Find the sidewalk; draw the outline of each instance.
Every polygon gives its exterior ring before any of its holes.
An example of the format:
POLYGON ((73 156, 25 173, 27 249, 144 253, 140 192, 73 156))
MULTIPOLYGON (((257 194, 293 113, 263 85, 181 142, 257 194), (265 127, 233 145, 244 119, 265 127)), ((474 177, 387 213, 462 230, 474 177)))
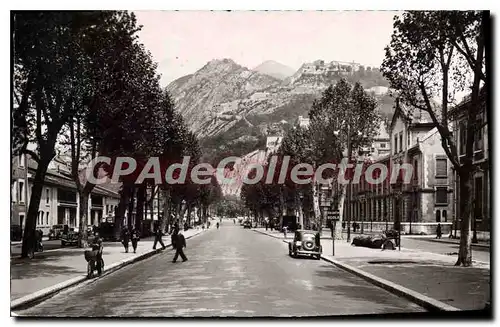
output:
MULTIPOLYGON (((474 267, 455 267, 454 265, 457 259, 456 255, 451 256, 403 248, 399 250, 383 250, 352 246, 344 240, 335 240, 335 256, 332 256, 332 241, 322 239, 323 255, 327 259, 338 262, 399 285, 418 293, 462 310, 483 309, 486 302, 490 300, 490 265, 486 262, 474 261, 474 267)), ((293 236, 284 239, 282 233, 270 233, 259 227, 256 231, 291 242, 293 236)))
MULTIPOLYGON (((452 239, 448 238, 448 236, 444 237, 444 236, 440 239, 436 239, 435 236, 422 236, 417 239, 425 239, 426 241, 433 242, 450 244, 454 244, 459 245, 460 243, 460 239, 452 239)), ((488 242, 480 241, 477 243, 472 243, 472 246, 475 247, 490 248, 490 243, 488 242)), ((418 237, 413 236, 406 236, 409 238, 416 238, 418 237)))
MULTIPOLYGON (((10 244, 11 246, 20 245, 22 244, 22 241, 11 241, 10 244)), ((43 236, 42 239, 42 241, 47 241, 49 240, 48 236, 43 236)))
MULTIPOLYGON (((11 301, 12 301, 78 277, 85 276, 87 271, 87 263, 84 257, 83 252, 88 249, 74 248, 63 248, 40 253, 36 253, 35 259, 11 259, 11 301)), ((123 245, 119 242, 104 242, 103 258, 105 263, 105 272, 108 267, 124 262, 128 262, 134 259, 152 252, 153 238, 139 241, 136 253, 134 255, 131 245, 129 247, 129 253, 125 253, 123 245)), ((202 229, 190 229, 183 233, 186 239, 203 232, 202 229)), ((163 241, 166 247, 170 245, 170 236, 163 236, 163 241)), ((158 243, 157 249, 162 249, 158 243)))

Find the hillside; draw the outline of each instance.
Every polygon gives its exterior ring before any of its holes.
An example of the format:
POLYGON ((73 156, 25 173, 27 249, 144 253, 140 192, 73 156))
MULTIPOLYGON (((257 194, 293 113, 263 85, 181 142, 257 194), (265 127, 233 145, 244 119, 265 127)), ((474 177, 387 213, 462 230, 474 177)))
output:
POLYGON ((292 76, 295 72, 295 70, 289 67, 273 60, 269 60, 262 63, 252 70, 263 74, 268 75, 278 79, 283 80, 288 77, 292 76))
POLYGON ((283 132, 294 124, 299 115, 306 116, 314 100, 321 95, 322 91, 331 84, 335 84, 342 76, 352 83, 359 81, 367 91, 374 95, 379 101, 381 114, 387 119, 392 114, 393 100, 388 94, 388 84, 378 69, 372 69, 355 63, 325 62, 320 60, 305 64, 292 75, 283 80, 242 67, 229 58, 211 61, 195 73, 180 78, 166 86, 173 99, 177 109, 184 117, 189 126, 201 140, 205 159, 211 161, 216 161, 224 156, 232 155, 241 156, 265 146, 265 136, 272 125, 283 132))

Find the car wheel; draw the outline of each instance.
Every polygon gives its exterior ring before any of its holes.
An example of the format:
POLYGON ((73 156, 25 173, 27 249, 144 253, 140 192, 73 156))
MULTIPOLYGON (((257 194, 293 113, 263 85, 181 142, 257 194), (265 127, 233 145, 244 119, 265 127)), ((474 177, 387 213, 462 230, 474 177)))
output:
POLYGON ((66 242, 62 241, 61 244, 62 247, 65 247, 66 246, 66 242))
POLYGON ((320 260, 321 259, 321 255, 317 254, 319 255, 316 255, 316 260, 320 260))

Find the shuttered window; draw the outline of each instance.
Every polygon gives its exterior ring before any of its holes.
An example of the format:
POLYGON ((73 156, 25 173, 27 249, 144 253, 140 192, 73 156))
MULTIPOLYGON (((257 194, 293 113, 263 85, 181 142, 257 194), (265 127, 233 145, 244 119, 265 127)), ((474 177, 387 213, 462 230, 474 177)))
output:
POLYGON ((447 159, 436 158, 436 176, 443 177, 447 177, 447 159))
POLYGON ((447 188, 441 187, 436 189, 436 204, 446 204, 448 203, 447 198, 447 188))

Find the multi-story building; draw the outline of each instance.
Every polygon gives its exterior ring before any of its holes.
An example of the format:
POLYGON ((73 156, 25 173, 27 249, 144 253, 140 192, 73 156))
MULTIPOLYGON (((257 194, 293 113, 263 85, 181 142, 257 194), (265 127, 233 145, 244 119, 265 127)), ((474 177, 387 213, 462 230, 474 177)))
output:
MULTIPOLYGON (((481 107, 477 111, 477 126, 479 127, 475 134, 473 149, 473 160, 474 170, 472 180, 472 199, 474 199, 473 205, 472 228, 476 233, 477 239, 490 239, 491 219, 491 207, 490 203, 491 199, 490 188, 491 179, 490 168, 490 157, 488 139, 488 120, 486 108, 486 94, 482 89, 481 96, 481 107)), ((471 105, 471 101, 470 96, 464 99, 461 103, 450 110, 449 114, 453 127, 453 134, 457 147, 460 161, 464 159, 466 151, 466 123, 467 115, 471 105)), ((454 172, 454 189, 456 190, 453 201, 456 221, 459 222, 461 217, 459 184, 460 180, 458 174, 454 172)), ((458 222, 456 225, 458 236, 460 228, 458 222)))
MULTIPOLYGON (((36 226, 47 234, 52 226, 58 224, 67 225, 71 228, 78 228, 80 207, 78 195, 75 182, 70 177, 70 172, 65 162, 57 156, 50 164, 46 174, 40 201, 36 226)), ((23 155, 14 159, 13 172, 12 199, 11 226, 19 226, 23 229, 32 193, 32 189, 37 166, 36 162, 23 155)), ((113 212, 118 203, 119 197, 117 191, 104 185, 96 185, 89 198, 88 215, 88 225, 97 225, 113 212)))
POLYGON ((427 234, 434 233, 438 223, 441 223, 443 234, 450 231, 453 214, 452 192, 453 188, 450 163, 441 144, 441 139, 428 114, 412 108, 408 108, 397 101, 396 109, 391 122, 390 129, 391 150, 389 155, 384 156, 375 161, 388 167, 388 176, 383 184, 371 185, 362 177, 360 184, 352 186, 352 200, 351 209, 353 220, 371 229, 380 230, 400 222, 402 231, 413 234, 422 232, 427 234), (409 184, 404 182, 403 175, 399 174, 396 183, 391 183, 390 178, 396 164, 409 164, 412 168, 409 184))

